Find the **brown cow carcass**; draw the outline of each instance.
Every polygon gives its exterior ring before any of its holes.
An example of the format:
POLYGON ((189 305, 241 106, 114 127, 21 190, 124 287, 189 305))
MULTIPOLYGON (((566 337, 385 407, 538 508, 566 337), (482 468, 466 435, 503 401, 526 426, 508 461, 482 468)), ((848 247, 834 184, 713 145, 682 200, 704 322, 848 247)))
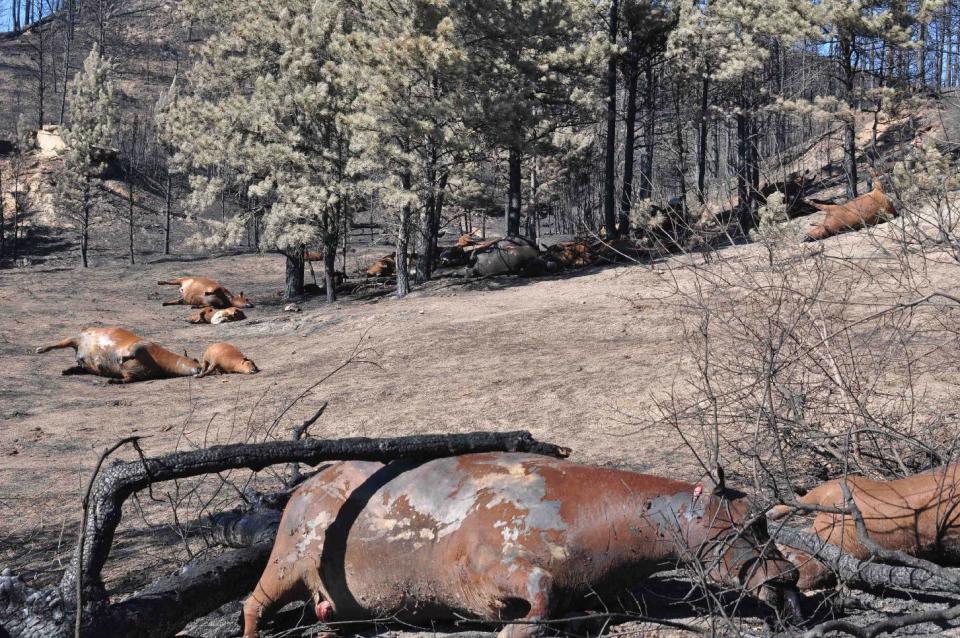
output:
POLYGON ((546 258, 555 262, 560 269, 572 269, 583 268, 592 265, 596 259, 594 242, 582 239, 568 242, 559 242, 547 248, 546 258))
POLYGON ((228 374, 232 373, 243 374, 256 374, 259 370, 255 363, 231 343, 222 342, 210 345, 203 354, 201 361, 201 370, 197 376, 201 378, 213 373, 228 374))
POLYGON ((102 328, 88 328, 81 330, 77 337, 65 339, 55 344, 37 348, 36 353, 44 353, 56 349, 71 348, 75 350, 76 365, 62 371, 63 375, 92 374, 111 378, 109 383, 124 383, 181 376, 192 376, 200 372, 200 366, 197 360, 175 354, 155 343, 144 339, 127 330, 117 327, 102 328))
POLYGON ((474 276, 491 276, 509 274, 534 275, 542 273, 547 267, 535 242, 521 237, 508 237, 501 239, 488 241, 475 247, 470 257, 468 272, 474 276))
MULTIPOLYGON (((397 461, 387 464, 359 461, 333 462, 297 489, 286 506, 267 567, 244 607, 245 638, 254 638, 261 617, 295 599, 311 596, 319 619, 449 619, 463 616, 495 621, 524 620, 534 622, 589 607, 636 584, 644 575, 675 567, 678 559, 700 560, 712 580, 744 587, 772 601, 796 603, 795 570, 767 540, 763 518, 749 520, 747 501, 738 494, 704 492, 701 486, 620 470, 586 466, 546 457, 516 453, 485 453, 422 461, 397 461)), ((513 622, 500 632, 500 638, 521 638, 538 634, 538 626, 513 622)))
POLYGON ((240 321, 246 319, 245 313, 238 308, 234 307, 222 309, 217 309, 209 307, 204 307, 189 315, 186 322, 197 324, 211 324, 215 325, 232 322, 240 321))
POLYGON ((241 292, 236 296, 215 280, 204 277, 183 277, 165 281, 157 281, 158 285, 174 285, 179 286, 179 296, 177 300, 163 302, 162 306, 177 305, 189 305, 193 307, 210 307, 218 309, 223 309, 232 307, 241 308, 253 308, 253 302, 241 292))
MULTIPOLYGON (((855 504, 861 513, 870 539, 883 548, 899 551, 943 565, 960 566, 960 464, 953 464, 897 480, 878 481, 859 476, 850 476, 846 480, 855 504)), ((841 548, 844 552, 862 560, 870 558, 872 552, 859 540, 853 515, 818 512, 814 519, 811 531, 824 540, 841 548)), ((829 568, 805 553, 790 550, 785 553, 796 564, 800 573, 799 586, 804 589, 814 589, 829 585, 833 576, 829 568)), ((839 479, 824 483, 797 500, 804 505, 834 508, 847 508, 839 479)), ((777 506, 769 516, 776 521, 793 510, 788 506, 777 506)))
POLYGON ((872 191, 840 205, 810 202, 814 207, 826 213, 823 221, 809 231, 804 241, 818 241, 839 234, 872 226, 893 219, 897 214, 895 206, 886 194, 878 176, 874 174, 872 191))

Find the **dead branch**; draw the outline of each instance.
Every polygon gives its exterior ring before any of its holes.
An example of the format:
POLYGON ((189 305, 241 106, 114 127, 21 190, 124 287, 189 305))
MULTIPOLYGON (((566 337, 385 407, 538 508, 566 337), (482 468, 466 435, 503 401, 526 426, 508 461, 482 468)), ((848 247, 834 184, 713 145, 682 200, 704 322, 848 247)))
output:
POLYGON ((831 632, 842 632, 860 638, 871 638, 903 628, 926 623, 943 623, 960 617, 960 604, 945 609, 925 611, 886 618, 880 621, 865 626, 861 626, 851 621, 841 620, 829 621, 816 626, 803 634, 803 638, 820 638, 831 632))
POLYGON ((777 543, 809 554, 829 567, 847 586, 865 588, 891 588, 911 591, 960 593, 960 587, 950 570, 939 569, 951 575, 947 579, 925 569, 914 567, 861 561, 843 552, 837 547, 812 534, 785 526, 771 529, 771 535, 777 543))
MULTIPOLYGON (((315 413, 314 415, 292 429, 291 436, 291 441, 298 441, 305 437, 310 426, 314 424, 323 414, 329 403, 325 401, 315 413)), ((290 476, 287 482, 288 487, 298 484, 301 480, 300 464, 296 462, 290 464, 290 476)))

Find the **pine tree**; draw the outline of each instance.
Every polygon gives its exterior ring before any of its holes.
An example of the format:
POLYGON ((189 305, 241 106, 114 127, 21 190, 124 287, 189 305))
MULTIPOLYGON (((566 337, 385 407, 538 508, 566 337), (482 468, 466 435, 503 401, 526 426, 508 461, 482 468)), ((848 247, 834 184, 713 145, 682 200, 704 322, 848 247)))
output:
POLYGON ((519 235, 521 226, 522 163, 525 155, 535 155, 549 149, 554 133, 584 118, 585 111, 593 111, 599 106, 597 72, 608 59, 609 47, 605 33, 591 31, 590 24, 596 6, 584 0, 450 0, 450 6, 458 36, 467 46, 470 82, 466 84, 465 91, 474 107, 470 117, 477 132, 493 147, 508 154, 507 235, 519 235))
POLYGON ((169 88, 160 95, 155 106, 154 117, 157 144, 161 152, 164 199, 164 228, 163 255, 170 255, 171 242, 172 204, 173 190, 173 176, 175 168, 172 159, 175 150, 168 141, 174 136, 168 128, 171 121, 170 115, 176 109, 179 87, 176 75, 169 88))
POLYGON ((117 117, 114 99, 114 86, 111 80, 112 64, 101 56, 95 45, 85 60, 83 70, 76 75, 71 85, 70 117, 69 124, 61 129, 66 149, 62 154, 62 164, 57 181, 57 213, 78 233, 81 265, 87 268, 90 230, 99 217, 107 200, 99 182, 116 129, 117 117))
POLYGON ((365 4, 363 19, 351 36, 351 74, 363 78, 353 123, 368 188, 378 193, 383 204, 392 212, 396 233, 397 295, 403 297, 409 290, 407 263, 410 232, 416 227, 418 256, 417 278, 421 283, 430 277, 444 193, 454 155, 463 145, 458 123, 463 107, 461 99, 466 58, 454 31, 447 6, 428 0, 378 0, 365 4))
MULTIPOLYGON (((247 0, 233 4, 213 16, 217 29, 200 49, 197 62, 187 76, 187 90, 179 97, 166 125, 169 140, 177 150, 175 161, 191 174, 192 198, 199 205, 209 205, 231 185, 260 204, 260 211, 250 208, 229 221, 210 222, 211 232, 197 239, 207 246, 229 244, 244 236, 249 218, 260 213, 264 222, 259 247, 284 254, 287 265, 286 297, 303 295, 305 246, 321 241, 324 247, 328 301, 333 299, 335 253, 344 219, 350 214, 353 197, 350 130, 345 121, 355 97, 355 80, 341 73, 340 48, 347 30, 345 14, 337 3, 316 3, 294 0, 279 8, 247 0)), ((210 17, 201 2, 186 5, 198 15, 210 17)))

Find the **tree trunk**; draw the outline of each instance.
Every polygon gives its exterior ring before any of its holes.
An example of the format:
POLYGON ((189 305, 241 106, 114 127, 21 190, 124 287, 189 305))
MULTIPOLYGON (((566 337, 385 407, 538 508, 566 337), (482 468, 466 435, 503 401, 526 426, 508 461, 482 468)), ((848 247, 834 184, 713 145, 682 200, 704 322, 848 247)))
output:
POLYGON ((83 268, 88 268, 88 247, 90 216, 90 209, 91 205, 89 192, 90 188, 89 177, 84 186, 83 196, 80 251, 81 253, 81 264, 83 268))
POLYGON ((649 58, 644 61, 644 70, 646 86, 645 95, 645 107, 646 117, 644 129, 644 141, 645 149, 644 160, 642 164, 641 175, 637 199, 646 200, 652 198, 653 177, 655 150, 655 140, 656 80, 653 70, 652 62, 649 58))
MULTIPOLYGON (((428 196, 426 201, 420 210, 416 233, 417 243, 416 247, 417 255, 415 280, 417 284, 423 284, 430 280, 432 273, 433 242, 431 235, 432 227, 431 220, 435 206, 435 193, 431 186, 432 191, 428 196)), ((433 184, 433 176, 427 177, 433 184)))
MULTIPOLYGON (((616 223, 615 198, 615 161, 616 139, 616 97, 617 87, 616 60, 612 52, 607 63, 607 114, 604 183, 604 222, 607 232, 607 237, 612 240, 618 238, 618 231, 616 223)), ((611 46, 616 44, 617 34, 618 4, 617 0, 610 0, 608 19, 608 38, 611 46)))
MULTIPOLYGON (((38 112, 37 129, 43 126, 45 114, 44 101, 44 97, 46 85, 45 70, 45 28, 43 24, 39 24, 36 29, 37 37, 38 67, 38 89, 37 94, 38 112)), ((41 0, 37 0, 37 14, 41 19, 43 14, 41 0)))
MULTIPOLYGON (((852 199, 858 196, 858 181, 856 155, 856 135, 855 122, 852 117, 844 119, 844 168, 847 180, 846 190, 848 199, 852 199)), ((844 98, 850 110, 855 112, 856 108, 854 97, 855 70, 853 64, 853 44, 849 35, 844 33, 840 36, 838 49, 840 58, 841 70, 841 81, 843 86, 844 98)))
POLYGON ((521 218, 521 195, 522 183, 521 179, 522 155, 520 147, 511 147, 509 151, 509 174, 506 235, 512 237, 520 236, 521 218))
POLYGON ((740 225, 743 232, 747 232, 754 227, 754 223, 749 184, 749 153, 748 149, 749 123, 745 107, 743 104, 737 112, 736 117, 737 139, 737 184, 738 204, 740 225))
POLYGON ((704 74, 701 85, 701 97, 699 119, 699 132, 697 159, 697 198, 701 205, 705 202, 705 184, 707 156, 708 117, 709 95, 709 89, 710 83, 708 74, 704 74))
POLYGON ((681 87, 678 82, 674 88, 675 124, 675 129, 677 156, 677 174, 679 195, 682 213, 685 223, 687 214, 687 192, 688 190, 686 180, 686 149, 683 134, 683 127, 684 121, 682 117, 681 100, 681 87))
POLYGON ((290 300, 300 297, 304 294, 304 260, 303 247, 299 247, 295 252, 290 253, 284 252, 286 260, 286 266, 285 289, 284 295, 285 299, 290 300))
MULTIPOLYGON (((172 208, 172 175, 168 165, 166 171, 165 200, 165 217, 164 240, 164 255, 170 255, 170 244, 172 208)), ((256 224, 256 219, 254 216, 254 224, 256 224)))
POLYGON ((933 592, 947 592, 960 593, 960 588, 956 584, 921 569, 859 560, 842 552, 839 547, 825 542, 820 538, 807 532, 785 527, 776 527, 771 523, 771 538, 777 543, 815 556, 837 574, 840 579, 848 586, 864 588, 889 587, 898 589, 933 592))
MULTIPOLYGON (((334 303, 336 300, 336 280, 335 275, 338 238, 336 234, 331 236, 329 233, 324 236, 324 251, 323 255, 324 271, 324 276, 326 299, 328 303, 334 303)), ((340 213, 342 202, 338 202, 338 220, 340 217, 340 213)))
POLYGON ((66 15, 67 21, 64 31, 65 42, 64 49, 63 81, 59 119, 59 124, 63 125, 64 121, 69 77, 70 61, 70 52, 74 34, 75 18, 75 0, 66 0, 67 4, 67 11, 66 15))
POLYGON ((639 74, 638 63, 635 58, 631 58, 624 71, 627 90, 626 105, 623 180, 621 198, 620 235, 629 236, 630 230, 630 216, 632 204, 636 113, 637 112, 636 103, 638 79, 639 74))
POLYGON ((134 244, 135 209, 134 186, 134 160, 136 152, 136 148, 138 121, 135 116, 134 122, 127 168, 128 203, 129 259, 131 265, 135 263, 134 244))

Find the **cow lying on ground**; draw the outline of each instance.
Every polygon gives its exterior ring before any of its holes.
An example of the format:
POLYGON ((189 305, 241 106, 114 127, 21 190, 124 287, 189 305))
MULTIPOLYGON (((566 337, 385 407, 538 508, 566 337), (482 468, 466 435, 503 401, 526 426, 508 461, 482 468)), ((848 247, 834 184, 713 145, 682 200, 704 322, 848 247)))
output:
POLYGON ((878 224, 893 219, 897 214, 896 208, 885 192, 881 182, 876 173, 873 173, 873 189, 868 193, 842 204, 837 205, 809 202, 816 208, 826 213, 822 222, 809 231, 804 241, 815 241, 852 230, 857 230, 878 224))
POLYGON ((214 344, 208 347, 203 354, 201 364, 201 369, 198 373, 197 377, 203 377, 215 372, 224 373, 254 374, 260 371, 258 367, 238 349, 230 343, 223 342, 214 344))
POLYGON ((547 248, 546 258, 555 262, 558 269, 568 269, 583 268, 592 265, 597 257, 593 242, 581 239, 568 242, 559 242, 547 248))
POLYGON ((177 305, 189 305, 193 307, 201 307, 208 306, 213 308, 222 309, 231 307, 242 308, 253 308, 253 303, 242 292, 238 295, 233 294, 215 280, 203 277, 185 277, 166 281, 158 281, 158 285, 176 285, 180 287, 178 300, 163 302, 162 306, 177 305))
POLYGON ((238 321, 246 319, 246 315, 238 308, 233 307, 220 310, 209 307, 203 307, 187 317, 187 322, 195 324, 218 324, 238 321))
MULTIPOLYGON (((461 615, 494 621, 538 621, 599 605, 656 571, 675 568, 677 560, 699 561, 713 581, 741 586, 775 604, 785 601, 792 612, 797 602, 795 571, 768 540, 763 519, 750 519, 744 495, 725 490, 704 493, 702 486, 625 471, 587 466, 536 455, 513 453, 484 453, 425 461, 397 461, 387 464, 351 460, 330 464, 296 490, 286 506, 267 567, 244 607, 244 637, 255 638, 260 618, 298 598, 311 597, 319 619, 450 619, 461 615)), ((543 627, 514 622, 500 632, 500 638, 522 638, 539 634, 543 627)))
MULTIPOLYGON (((847 477, 847 483, 855 503, 862 515, 870 540, 887 549, 896 550, 943 565, 960 566, 960 464, 953 464, 901 479, 888 481, 876 481, 860 476, 847 477)), ((859 540, 853 516, 821 512, 816 514, 811 532, 862 561, 872 554, 859 540)), ((826 566, 804 553, 792 551, 786 555, 800 570, 799 586, 804 589, 813 589, 829 585, 833 575, 826 566)), ((801 504, 825 507, 846 508, 839 478, 820 485, 798 500, 801 504)), ((794 509, 784 505, 772 509, 770 518, 778 521, 794 509)))
POLYGON ((488 276, 506 274, 539 274, 546 270, 545 262, 540 259, 540 252, 536 244, 530 240, 519 237, 508 237, 502 239, 490 241, 476 248, 472 253, 469 264, 468 273, 474 276, 488 276))
POLYGON ((92 374, 111 378, 109 383, 124 383, 181 376, 192 376, 200 373, 200 365, 196 360, 175 354, 122 328, 112 327, 108 328, 87 328, 82 330, 77 337, 65 339, 57 344, 36 348, 36 353, 44 353, 54 349, 73 348, 76 352, 76 365, 62 371, 63 375, 92 374))
POLYGON ((366 277, 390 277, 395 273, 396 265, 396 261, 395 254, 392 253, 379 258, 366 270, 366 277))

